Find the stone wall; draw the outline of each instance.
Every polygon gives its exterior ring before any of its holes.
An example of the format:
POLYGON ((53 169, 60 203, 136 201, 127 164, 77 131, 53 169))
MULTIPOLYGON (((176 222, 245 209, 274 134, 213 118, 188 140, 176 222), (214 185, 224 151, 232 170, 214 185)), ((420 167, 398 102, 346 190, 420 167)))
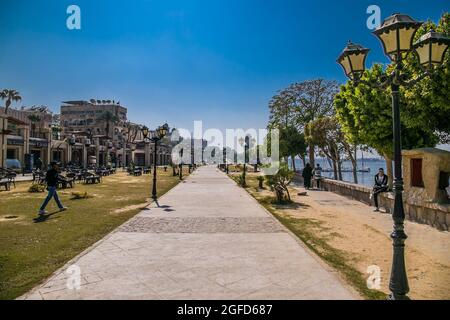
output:
MULTIPOLYGON (((449 231, 450 223, 450 204, 445 204, 429 203, 422 201, 418 202, 415 197, 410 197, 404 196, 404 203, 405 215, 408 220, 429 225, 439 230, 449 231)), ((323 179, 321 189, 339 194, 364 203, 369 205, 373 205, 373 200, 370 199, 371 188, 361 185, 329 179, 323 179)), ((394 197, 392 192, 388 192, 386 193, 382 193, 379 197, 379 202, 380 208, 384 209, 386 212, 391 213, 394 205, 394 197)), ((302 178, 298 173, 295 178, 296 182, 302 183, 302 178)))

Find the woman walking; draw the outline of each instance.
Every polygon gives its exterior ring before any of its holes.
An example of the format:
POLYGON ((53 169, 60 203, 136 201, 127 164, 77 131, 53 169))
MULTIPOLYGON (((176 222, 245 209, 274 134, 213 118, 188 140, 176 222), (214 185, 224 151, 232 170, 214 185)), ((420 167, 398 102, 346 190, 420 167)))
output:
POLYGON ((304 185, 305 189, 309 190, 311 187, 312 172, 313 170, 310 164, 311 163, 307 163, 305 167, 302 172, 302 176, 304 180, 304 185))

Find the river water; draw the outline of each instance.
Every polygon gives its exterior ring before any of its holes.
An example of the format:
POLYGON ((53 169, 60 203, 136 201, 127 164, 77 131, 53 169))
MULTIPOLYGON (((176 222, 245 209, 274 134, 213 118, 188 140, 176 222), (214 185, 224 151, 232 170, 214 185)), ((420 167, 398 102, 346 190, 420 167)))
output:
MULTIPOLYGON (((357 172, 358 184, 359 184, 371 187, 374 183, 374 175, 377 173, 379 168, 383 168, 386 173, 386 161, 379 159, 357 159, 358 169, 365 168, 369 168, 371 172, 357 172)), ((331 169, 329 164, 327 160, 323 158, 316 158, 315 161, 320 164, 323 169, 331 169)), ((342 172, 343 180, 349 182, 353 182, 353 172, 342 172)), ((303 164, 300 159, 296 159, 296 170, 303 170, 303 164)), ((321 176, 325 177, 334 179, 334 174, 331 170, 331 172, 323 172, 321 176)), ((350 161, 343 161, 342 168, 352 168, 352 165, 350 161)))

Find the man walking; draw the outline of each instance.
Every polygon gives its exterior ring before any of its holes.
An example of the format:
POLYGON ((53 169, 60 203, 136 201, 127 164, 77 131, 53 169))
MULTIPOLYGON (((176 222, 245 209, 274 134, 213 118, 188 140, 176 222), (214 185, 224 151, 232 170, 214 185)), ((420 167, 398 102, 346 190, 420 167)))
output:
POLYGON ((48 194, 41 207, 40 206, 39 215, 44 215, 48 213, 45 209, 47 205, 52 198, 54 198, 61 212, 67 210, 67 207, 64 207, 60 201, 57 192, 56 187, 57 189, 58 177, 59 173, 58 172, 58 165, 56 162, 52 162, 51 165, 51 169, 48 170, 45 178, 47 185, 48 194))
POLYGON ((302 176, 304 180, 304 185, 305 189, 309 190, 311 188, 311 184, 312 172, 313 170, 310 164, 311 163, 307 163, 305 167, 302 172, 302 176))
POLYGON ((317 164, 317 166, 314 170, 314 178, 316 182, 317 189, 320 189, 320 182, 322 178, 322 169, 320 165, 321 164, 317 164))
POLYGON ((378 174, 376 174, 374 178, 375 184, 373 188, 373 194, 374 202, 376 209, 373 211, 377 212, 381 210, 379 210, 378 196, 380 193, 388 191, 388 177, 384 172, 383 168, 380 168, 378 174))

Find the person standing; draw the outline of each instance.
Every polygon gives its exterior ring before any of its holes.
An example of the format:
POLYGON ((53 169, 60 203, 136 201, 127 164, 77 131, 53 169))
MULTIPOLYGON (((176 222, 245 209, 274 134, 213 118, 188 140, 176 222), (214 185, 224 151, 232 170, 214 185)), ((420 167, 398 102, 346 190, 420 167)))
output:
POLYGON ((42 169, 42 164, 43 164, 41 159, 39 158, 41 157, 38 157, 35 162, 36 168, 37 170, 41 171, 42 169))
POLYGON ((322 169, 320 165, 321 164, 317 164, 316 168, 314 170, 314 178, 316 182, 317 189, 320 189, 320 182, 322 178, 322 169))
POLYGON ((388 176, 384 173, 384 169, 380 168, 378 172, 374 177, 374 181, 375 183, 373 189, 373 194, 374 202, 376 209, 373 211, 377 212, 381 211, 379 210, 378 195, 383 192, 387 192, 388 190, 388 180, 389 182, 388 176))
POLYGON ((305 167, 302 172, 302 176, 304 180, 304 185, 305 189, 309 190, 311 188, 311 184, 312 172, 313 170, 310 164, 311 163, 307 163, 305 167))
POLYGON ((39 215, 43 215, 47 214, 47 210, 46 212, 45 209, 51 199, 54 198, 61 212, 67 210, 67 207, 63 206, 58 196, 57 192, 58 176, 59 176, 58 169, 58 165, 56 162, 52 162, 51 165, 51 169, 48 170, 46 174, 45 180, 47 184, 48 195, 41 206, 39 211, 39 215))

